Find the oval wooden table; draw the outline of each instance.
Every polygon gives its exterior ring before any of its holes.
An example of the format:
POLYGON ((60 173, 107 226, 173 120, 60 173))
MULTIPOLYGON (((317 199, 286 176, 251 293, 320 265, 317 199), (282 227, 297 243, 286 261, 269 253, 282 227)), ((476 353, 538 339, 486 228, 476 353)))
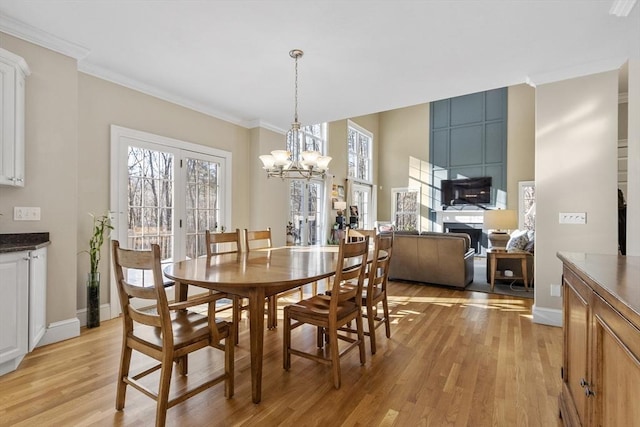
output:
POLYGON ((205 257, 178 262, 165 267, 164 274, 176 283, 176 300, 186 300, 188 284, 249 298, 250 343, 252 390, 252 401, 257 404, 261 399, 261 392, 264 326, 264 306, 266 297, 309 283, 329 277, 335 274, 338 252, 338 247, 286 247, 219 255, 209 258, 205 257))

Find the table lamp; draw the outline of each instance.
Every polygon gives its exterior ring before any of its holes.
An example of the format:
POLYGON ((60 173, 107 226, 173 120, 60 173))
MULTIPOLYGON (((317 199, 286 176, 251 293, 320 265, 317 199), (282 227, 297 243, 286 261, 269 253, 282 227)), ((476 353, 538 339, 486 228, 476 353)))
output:
POLYGON ((483 228, 487 231, 490 249, 505 249, 511 235, 507 231, 517 229, 517 218, 516 211, 512 210, 504 210, 499 209, 495 210, 487 210, 484 214, 484 224, 483 228))

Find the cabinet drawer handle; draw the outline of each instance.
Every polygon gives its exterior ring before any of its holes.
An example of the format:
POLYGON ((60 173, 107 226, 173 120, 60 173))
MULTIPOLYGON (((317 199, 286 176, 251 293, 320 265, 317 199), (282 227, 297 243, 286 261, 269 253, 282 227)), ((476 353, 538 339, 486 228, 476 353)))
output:
POLYGON ((589 383, 583 378, 582 378, 579 383, 582 388, 590 386, 589 385, 589 383))
POLYGON ((588 387, 585 388, 585 393, 586 397, 590 397, 595 395, 595 393, 588 387))

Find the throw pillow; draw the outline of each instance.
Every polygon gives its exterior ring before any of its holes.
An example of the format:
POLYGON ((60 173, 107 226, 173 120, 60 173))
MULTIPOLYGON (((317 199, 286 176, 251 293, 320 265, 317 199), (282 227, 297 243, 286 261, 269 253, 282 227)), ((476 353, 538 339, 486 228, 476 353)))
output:
POLYGON ((528 237, 528 241, 525 247, 524 246, 524 250, 533 254, 534 253, 535 241, 535 235, 534 231, 531 230, 527 232, 528 237))
POLYGON ((506 248, 507 250, 512 249, 524 250, 524 249, 528 242, 528 237, 526 231, 522 231, 516 230, 511 235, 506 248))

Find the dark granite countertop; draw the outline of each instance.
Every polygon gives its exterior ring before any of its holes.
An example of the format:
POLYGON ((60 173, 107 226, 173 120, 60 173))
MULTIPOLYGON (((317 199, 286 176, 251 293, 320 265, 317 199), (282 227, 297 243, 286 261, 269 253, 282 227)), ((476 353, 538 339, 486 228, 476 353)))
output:
POLYGON ((38 233, 22 233, 0 234, 0 253, 14 252, 35 250, 50 244, 49 236, 49 232, 40 232, 38 233))

